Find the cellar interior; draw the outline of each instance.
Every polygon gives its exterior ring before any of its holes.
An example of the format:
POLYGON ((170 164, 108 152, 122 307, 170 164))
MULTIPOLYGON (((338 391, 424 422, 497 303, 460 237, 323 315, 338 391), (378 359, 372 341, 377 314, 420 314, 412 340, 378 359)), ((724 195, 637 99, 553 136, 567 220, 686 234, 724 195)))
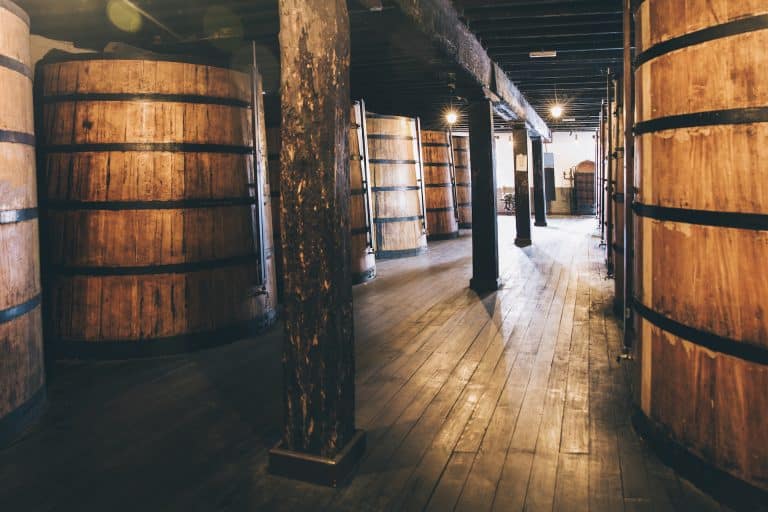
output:
POLYGON ((762 0, 76 0, 0 0, 0 511, 137 510, 511 511, 768 510, 768 274, 759 270, 768 256, 768 149, 768 2, 762 0))

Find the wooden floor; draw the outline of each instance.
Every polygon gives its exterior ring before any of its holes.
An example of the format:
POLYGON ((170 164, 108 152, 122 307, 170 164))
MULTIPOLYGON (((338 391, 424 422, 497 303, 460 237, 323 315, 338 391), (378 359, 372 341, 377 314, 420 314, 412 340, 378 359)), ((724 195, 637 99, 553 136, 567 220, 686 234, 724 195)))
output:
POLYGON ((205 511, 308 510, 615 511, 724 510, 656 460, 631 428, 626 370, 615 362, 620 349, 619 327, 609 313, 613 283, 605 279, 593 219, 553 218, 548 228, 534 228, 535 246, 522 250, 514 246, 514 217, 499 218, 504 289, 481 299, 467 288, 471 272, 471 240, 468 235, 454 241, 433 243, 425 256, 379 263, 379 278, 355 290, 358 378, 358 425, 368 431, 368 449, 355 480, 345 488, 334 490, 272 477, 266 473, 267 452, 280 435, 280 328, 260 338, 184 357, 117 363, 59 363, 50 374, 49 409, 41 424, 22 441, 0 453, 0 511, 205 511))

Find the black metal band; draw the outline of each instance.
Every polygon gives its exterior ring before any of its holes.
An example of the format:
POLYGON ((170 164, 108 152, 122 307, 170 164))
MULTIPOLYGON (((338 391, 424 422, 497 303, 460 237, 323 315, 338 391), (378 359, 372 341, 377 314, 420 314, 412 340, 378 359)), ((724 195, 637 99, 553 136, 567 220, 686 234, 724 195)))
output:
POLYGON ((20 7, 11 1, 5 0, 0 0, 0 8, 6 9, 20 19, 24 23, 28 26, 30 26, 30 19, 28 14, 20 7))
POLYGON ((124 276, 170 274, 189 273, 247 264, 259 259, 259 255, 253 254, 222 259, 174 264, 125 267, 93 266, 78 266, 52 265, 52 272, 57 275, 68 276, 124 276))
POLYGON ((449 162, 424 162, 423 165, 425 167, 450 167, 451 163, 449 162))
POLYGON ((238 99, 200 95, 176 94, 144 93, 73 93, 71 94, 64 94, 45 96, 41 99, 45 104, 64 102, 97 101, 120 101, 153 102, 167 102, 191 104, 219 105, 246 108, 250 108, 250 102, 238 99))
POLYGON ((44 203, 44 207, 48 209, 66 211, 97 210, 115 211, 130 210, 164 210, 210 208, 249 205, 256 204, 258 199, 248 196, 237 198, 209 199, 193 199, 162 201, 89 201, 65 200, 49 200, 44 203))
POLYGON ((420 163, 416 160, 407 160, 385 159, 369 159, 369 164, 404 164, 415 165, 420 163))
POLYGON ((38 218, 38 208, 25 208, 27 209, 10 210, 0 211, 0 225, 19 223, 38 218))
POLYGON ((452 187, 453 183, 447 182, 449 183, 435 183, 425 184, 425 188, 445 188, 452 187))
POLYGON ((615 193, 611 195, 613 199, 616 203, 624 203, 625 195, 624 193, 615 193))
POLYGON ((429 242, 430 241, 438 241, 456 239, 461 235, 457 229, 457 231, 445 233, 441 233, 429 234, 427 238, 429 242))
POLYGON ((472 203, 470 202, 466 203, 458 203, 457 206, 462 207, 471 207, 472 205, 472 203))
POLYGON ((413 191, 420 190, 420 186, 385 186, 381 187, 373 187, 370 189, 374 192, 392 192, 413 191))
POLYGON ((768 14, 755 16, 741 19, 703 29, 664 41, 656 44, 637 56, 634 64, 639 67, 648 61, 671 52, 718 39, 756 31, 768 28, 768 14))
POLYGON ((40 305, 41 301, 41 295, 39 294, 31 299, 23 303, 4 310, 0 310, 0 324, 7 323, 20 317, 32 311, 40 305))
POLYGON ((458 148, 454 147, 454 151, 457 152, 468 152, 468 149, 466 148, 458 148))
POLYGON ((639 216, 665 221, 739 229, 758 230, 768 230, 768 214, 758 214, 731 212, 724 212, 664 207, 634 203, 632 207, 634 212, 639 216))
POLYGON ((471 183, 456 182, 456 186, 467 187, 471 187, 471 183))
POLYGON ((422 142, 422 147, 451 147, 451 145, 449 144, 444 143, 426 142, 422 142))
POLYGON ((92 52, 75 54, 63 52, 51 52, 44 57, 40 62, 44 65, 48 64, 85 61, 95 62, 104 61, 140 61, 174 63, 197 65, 218 68, 245 75, 245 73, 221 63, 221 59, 215 61, 208 56, 192 55, 149 53, 144 51, 137 51, 132 53, 126 52, 120 52, 112 53, 106 52, 96 53, 92 52))
POLYGON ((378 114, 370 112, 366 112, 366 118, 375 119, 389 119, 396 120, 405 119, 412 120, 414 119, 404 116, 378 114))
POLYGON ((406 222, 422 220, 425 217, 421 216, 396 217, 390 218, 374 218, 373 222, 377 224, 393 223, 402 222, 406 222))
POLYGON ((424 254, 427 250, 426 246, 413 249, 397 250, 381 250, 376 252, 376 259, 394 259, 408 257, 418 256, 424 254))
POLYGON ((691 327, 678 322, 647 307, 634 297, 632 306, 639 315, 652 324, 680 338, 713 351, 725 354, 758 364, 768 365, 768 348, 761 347, 727 338, 691 327))
POLYGON ((2 67, 11 70, 31 79, 32 77, 32 71, 30 67, 23 63, 15 59, 13 59, 5 55, 0 55, 0 67, 2 67))
POLYGON ((4 448, 13 442, 35 421, 41 416, 45 409, 46 399, 46 388, 43 384, 27 401, 14 409, 6 415, 0 418, 0 448, 4 448))
POLYGON ((438 208, 427 208, 426 211, 429 212, 443 212, 454 211, 456 207, 440 207, 438 208))
POLYGON ((454 168, 457 169, 469 169, 469 166, 465 165, 454 165, 454 168))
POLYGON ((365 194, 367 190, 364 188, 360 189, 351 189, 350 193, 351 193, 352 196, 362 195, 366 195, 365 194))
POLYGON ((398 140, 411 141, 416 140, 416 137, 412 136, 399 135, 393 134, 381 134, 369 133, 367 135, 368 139, 381 140, 398 140))
POLYGON ((33 134, 9 130, 0 130, 0 143, 5 142, 22 144, 31 146, 35 146, 35 138, 33 134))
POLYGON ((768 122, 768 107, 752 107, 746 108, 731 109, 670 116, 637 123, 634 128, 634 133, 639 136, 645 134, 665 130, 696 127, 719 125, 760 123, 768 122))
POLYGON ((269 310, 258 318, 215 330, 177 335, 168 337, 137 340, 115 340, 95 341, 73 340, 51 340, 49 345, 53 350, 55 358, 63 359, 112 360, 154 357, 192 352, 217 346, 225 345, 263 331, 274 324, 277 316, 275 310, 269 310))
POLYGON ((376 277, 376 270, 375 266, 362 272, 356 273, 352 273, 352 284, 355 285, 361 284, 370 281, 376 277))
POLYGON ((89 143, 85 144, 47 145, 40 149, 47 153, 70 153, 93 152, 187 152, 212 153, 245 154, 252 154, 253 148, 249 146, 197 143, 89 143))

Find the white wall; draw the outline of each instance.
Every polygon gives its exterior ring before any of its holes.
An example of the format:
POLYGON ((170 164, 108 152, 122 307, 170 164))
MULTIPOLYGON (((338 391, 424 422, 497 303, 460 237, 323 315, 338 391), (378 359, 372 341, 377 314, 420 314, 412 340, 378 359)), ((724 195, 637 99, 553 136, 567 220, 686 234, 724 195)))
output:
POLYGON ((62 50, 72 53, 84 53, 94 51, 75 47, 73 43, 65 41, 60 41, 51 39, 38 35, 32 34, 30 44, 33 67, 40 60, 50 51, 54 49, 62 50))
POLYGON ((567 174, 572 167, 585 160, 595 161, 596 142, 594 138, 595 132, 574 132, 571 134, 568 132, 553 132, 553 139, 552 143, 544 145, 544 152, 554 152, 556 187, 570 187, 572 183, 563 179, 563 172, 567 174))
POLYGON ((496 134, 496 143, 495 147, 496 153, 496 166, 497 188, 514 187, 514 156, 513 139, 511 133, 496 134))

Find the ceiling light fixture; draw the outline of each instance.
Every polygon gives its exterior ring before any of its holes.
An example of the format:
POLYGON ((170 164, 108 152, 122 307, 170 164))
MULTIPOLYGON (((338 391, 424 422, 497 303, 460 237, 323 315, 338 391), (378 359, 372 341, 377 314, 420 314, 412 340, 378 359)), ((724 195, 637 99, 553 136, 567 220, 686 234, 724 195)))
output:
POLYGON ((559 119, 563 114, 563 108, 560 104, 556 104, 551 107, 550 112, 551 116, 555 119, 559 119))
POLYGON ((458 120, 458 116, 457 112, 453 110, 449 110, 445 115, 446 121, 449 125, 453 126, 457 121, 458 120))

